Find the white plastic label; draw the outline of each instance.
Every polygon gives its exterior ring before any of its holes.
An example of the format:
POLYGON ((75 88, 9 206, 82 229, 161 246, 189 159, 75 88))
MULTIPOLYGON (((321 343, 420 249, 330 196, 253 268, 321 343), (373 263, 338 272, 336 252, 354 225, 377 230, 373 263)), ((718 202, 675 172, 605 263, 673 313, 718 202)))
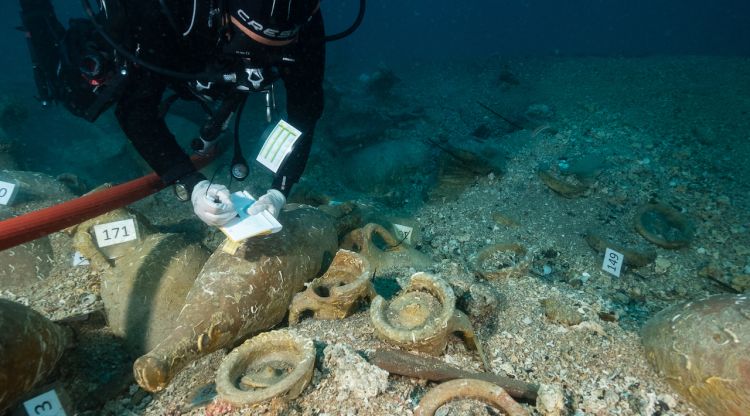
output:
POLYGON ((131 218, 104 224, 94 225, 94 230, 97 246, 101 248, 130 241, 137 239, 137 233, 134 219, 131 218))
POLYGON ((24 408, 29 416, 66 416, 66 413, 55 391, 56 390, 50 390, 44 393, 24 402, 23 404, 24 408))
POLYGON ((411 239, 413 228, 403 225, 393 223, 396 238, 400 241, 404 241, 408 244, 411 244, 411 239))
MULTIPOLYGON (((266 210, 254 215, 248 215, 247 210, 256 200, 246 191, 239 191, 230 195, 230 199, 238 213, 236 217, 220 228, 231 241, 236 242, 240 242, 250 237, 278 232, 282 229, 282 225, 266 210)), ((237 247, 229 247, 229 252, 237 247)))
POLYGON ((83 256, 80 252, 76 251, 73 255, 73 259, 72 262, 73 266, 80 266, 89 265, 90 263, 88 259, 83 256))
POLYGON ((275 174, 284 160, 292 150, 295 143, 303 133, 282 119, 280 120, 267 137, 264 144, 259 153, 256 160, 269 169, 275 174))
POLYGON ((9 205, 15 193, 16 185, 13 183, 2 181, 0 181, 0 205, 9 205))
POLYGON ((620 253, 609 248, 607 248, 605 252, 604 260, 602 266, 602 270, 615 276, 620 277, 621 270, 624 260, 624 255, 620 253))

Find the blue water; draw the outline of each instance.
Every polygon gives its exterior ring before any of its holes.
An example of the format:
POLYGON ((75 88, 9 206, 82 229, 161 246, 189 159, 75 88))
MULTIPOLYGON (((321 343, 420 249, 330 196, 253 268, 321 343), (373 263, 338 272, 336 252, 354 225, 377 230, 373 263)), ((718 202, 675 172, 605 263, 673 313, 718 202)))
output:
MULTIPOLYGON (((701 1, 598 0, 489 2, 408 1, 384 0, 370 2, 367 18, 361 29, 347 44, 335 47, 360 60, 374 59, 387 60, 413 57, 480 56, 491 54, 518 55, 636 55, 659 54, 712 54, 747 55, 750 51, 750 2, 737 0, 701 1)), ((333 2, 324 2, 331 27, 338 26, 346 14, 343 7, 333 2)), ((352 9, 355 1, 349 1, 347 10, 352 9)))
MULTIPOLYGON (((332 65, 351 64, 366 67, 378 62, 389 62, 415 58, 472 57, 497 54, 510 55, 635 55, 668 54, 750 55, 750 2, 741 0, 577 0, 567 1, 537 0, 492 2, 469 1, 465 2, 414 0, 370 0, 366 17, 359 31, 349 38, 330 45, 329 61, 332 65)), ((30 81, 26 45, 20 33, 14 29, 19 23, 17 1, 7 0, 0 5, 0 47, 1 81, 14 80, 30 81)), ((324 0, 322 4, 329 32, 336 32, 346 27, 356 14, 358 0, 324 0)), ((61 17, 82 15, 79 1, 53 1, 61 17)))

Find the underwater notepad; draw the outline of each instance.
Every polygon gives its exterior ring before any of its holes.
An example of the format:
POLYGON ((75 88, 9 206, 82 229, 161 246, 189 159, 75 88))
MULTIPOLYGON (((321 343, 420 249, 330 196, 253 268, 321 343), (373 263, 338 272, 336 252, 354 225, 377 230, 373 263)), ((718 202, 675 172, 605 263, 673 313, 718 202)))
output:
POLYGON ((281 230, 282 226, 271 213, 265 210, 258 214, 254 215, 248 215, 247 210, 256 200, 246 191, 240 191, 229 195, 238 216, 225 225, 219 228, 228 238, 234 242, 238 243, 248 238, 256 236, 269 234, 277 232, 281 230))

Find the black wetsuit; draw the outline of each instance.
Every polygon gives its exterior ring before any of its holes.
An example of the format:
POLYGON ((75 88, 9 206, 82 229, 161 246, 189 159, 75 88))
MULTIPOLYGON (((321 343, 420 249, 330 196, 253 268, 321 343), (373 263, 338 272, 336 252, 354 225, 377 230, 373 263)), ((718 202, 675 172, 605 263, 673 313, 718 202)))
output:
MULTIPOLYGON (((117 27, 108 28, 144 61, 170 70, 186 73, 205 72, 219 61, 229 59, 219 45, 218 25, 208 26, 209 0, 199 0, 192 28, 187 35, 182 34, 189 28, 193 12, 193 1, 153 1, 129 0, 122 2, 117 27)), ((196 172, 188 156, 177 143, 160 113, 160 105, 167 88, 184 89, 186 81, 168 77, 132 64, 131 69, 116 102, 115 114, 124 132, 144 159, 165 182, 170 183, 179 180, 190 188, 204 177, 196 172)), ((303 132, 293 151, 276 174, 272 187, 288 195, 292 185, 298 181, 304 170, 310 151, 315 126, 323 111, 323 81, 325 54, 323 17, 318 9, 300 32, 298 42, 286 48, 284 56, 294 58, 280 63, 276 66, 287 91, 287 106, 288 122, 303 132)), ((51 12, 42 13, 47 29, 28 27, 40 25, 41 20, 24 18, 24 26, 38 42, 50 42, 49 27, 59 32, 59 23, 52 21, 51 12)), ((29 14, 39 14, 40 10, 52 10, 48 0, 21 0, 22 17, 29 14)), ((37 54, 45 55, 59 48, 37 46, 37 54)))

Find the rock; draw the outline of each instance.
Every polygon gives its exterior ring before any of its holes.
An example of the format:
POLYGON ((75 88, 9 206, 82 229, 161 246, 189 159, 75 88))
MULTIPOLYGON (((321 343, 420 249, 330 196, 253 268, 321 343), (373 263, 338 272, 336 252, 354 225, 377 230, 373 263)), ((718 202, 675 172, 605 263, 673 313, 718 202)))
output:
POLYGON ((554 112, 548 105, 539 103, 528 106, 525 112, 526 117, 536 120, 548 120, 554 118, 554 112))
POLYGON ((336 401, 343 401, 349 398, 366 401, 385 391, 388 386, 388 372, 369 363, 352 349, 348 344, 334 344, 328 346, 324 349, 325 364, 330 370, 338 391, 336 401))
POLYGON ((540 302, 544 310, 545 315, 554 323, 557 323, 569 326, 576 325, 583 321, 583 317, 576 309, 556 298, 546 298, 540 302))
POLYGON ((642 340, 648 360, 673 388, 685 398, 710 416, 750 415, 750 302, 747 295, 734 295, 722 294, 676 305, 661 311, 648 321, 642 331, 642 340))
POLYGON ((655 261, 655 272, 658 274, 663 274, 667 273, 669 269, 672 265, 670 261, 660 256, 658 256, 655 261))
POLYGON ((536 408, 539 413, 544 416, 560 416, 565 408, 564 393, 562 387, 558 385, 544 384, 540 384, 536 404, 536 408))
POLYGON ((744 274, 742 275, 734 276, 731 281, 731 286, 738 291, 747 293, 750 288, 750 274, 744 274))

